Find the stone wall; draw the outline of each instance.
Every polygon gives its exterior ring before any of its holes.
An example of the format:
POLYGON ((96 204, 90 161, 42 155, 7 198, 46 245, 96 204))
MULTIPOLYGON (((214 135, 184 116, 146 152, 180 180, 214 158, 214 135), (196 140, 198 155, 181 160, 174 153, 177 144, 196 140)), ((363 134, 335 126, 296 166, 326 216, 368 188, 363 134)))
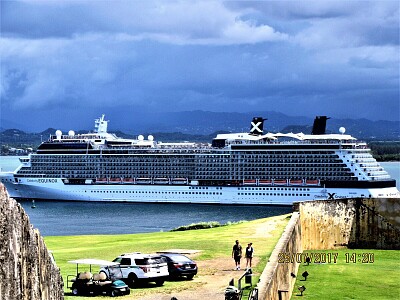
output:
POLYGON ((374 198, 372 199, 363 199, 362 202, 365 205, 374 210, 384 217, 391 224, 395 227, 400 230, 400 198, 374 198))
POLYGON ((299 263, 292 257, 286 257, 285 254, 294 254, 302 252, 301 245, 301 235, 300 216, 298 212, 294 212, 290 221, 286 227, 284 232, 274 249, 258 283, 259 299, 278 299, 283 300, 290 299, 295 281, 296 278, 290 274, 297 274, 299 263))
POLYGON ((299 209, 301 217, 302 243, 303 250, 316 249, 333 249, 339 247, 345 247, 350 239, 350 235, 355 215, 355 210, 354 201, 348 200, 343 200, 339 201, 335 200, 323 200, 319 201, 307 201, 299 203, 299 209))
POLYGON ((290 274, 297 275, 299 264, 295 255, 305 250, 323 250, 341 248, 400 249, 400 231, 398 225, 400 221, 400 199, 342 199, 340 200, 330 200, 310 201, 295 203, 294 209, 299 212, 294 212, 290 221, 272 253, 258 283, 259 299, 277 299, 281 300, 290 299, 296 279, 290 274), (289 253, 289 257, 283 255, 289 253))
MULTIPOLYGON (((394 249, 400 249, 400 231, 384 217, 378 213, 376 209, 365 205, 365 200, 361 199, 344 199, 340 200, 331 200, 309 201, 303 202, 299 204, 299 209, 301 217, 302 247, 306 250, 311 249, 315 250, 320 249, 331 249, 347 247, 352 248, 394 249)), ((373 202, 373 199, 368 200, 373 202)))
POLYGON ((22 207, 13 199, 9 198, 5 190, 4 186, 0 184, 0 289, 0 299, 52 300, 64 299, 63 290, 63 281, 59 270, 55 265, 38 230, 32 228, 27 215, 22 207))

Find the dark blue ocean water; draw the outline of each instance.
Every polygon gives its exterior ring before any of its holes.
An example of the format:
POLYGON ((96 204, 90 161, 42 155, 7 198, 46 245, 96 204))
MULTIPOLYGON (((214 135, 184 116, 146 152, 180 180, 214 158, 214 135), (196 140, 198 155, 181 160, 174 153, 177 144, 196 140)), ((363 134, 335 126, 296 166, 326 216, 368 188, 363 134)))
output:
POLYGON ((291 212, 291 207, 279 206, 236 206, 181 204, 117 203, 48 201, 35 201, 36 208, 31 208, 32 203, 28 201, 20 201, 22 205, 28 214, 31 222, 40 231, 43 236, 64 235, 109 234, 122 234, 166 231, 184 225, 201 222, 216 221, 222 224, 231 221, 250 220, 285 214, 291 212))

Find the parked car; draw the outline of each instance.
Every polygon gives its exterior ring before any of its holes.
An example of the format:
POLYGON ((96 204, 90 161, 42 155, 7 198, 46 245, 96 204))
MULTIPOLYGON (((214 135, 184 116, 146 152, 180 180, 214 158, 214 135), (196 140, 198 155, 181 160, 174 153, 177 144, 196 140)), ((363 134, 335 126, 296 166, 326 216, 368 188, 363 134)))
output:
POLYGON ((185 277, 190 280, 196 275, 198 270, 196 262, 195 262, 186 256, 178 253, 163 253, 159 255, 164 257, 167 261, 170 277, 174 278, 185 277))
POLYGON ((92 269, 91 265, 104 265, 113 264, 113 262, 103 261, 105 260, 89 259, 79 259, 81 260, 70 261, 70 263, 77 263, 77 275, 67 275, 67 287, 70 288, 73 295, 88 295, 92 296, 99 295, 108 295, 113 297, 120 295, 130 295, 130 289, 122 280, 110 281, 104 273, 94 274, 88 271, 83 272, 79 272, 79 264, 83 264, 90 265, 90 270, 92 269))
POLYGON ((126 253, 128 254, 123 254, 113 260, 114 265, 104 266, 99 271, 106 274, 107 278, 114 280, 122 280, 132 287, 138 284, 143 283, 154 282, 158 286, 162 286, 169 275, 167 263, 165 258, 164 258, 159 255, 155 255, 136 253, 126 253))

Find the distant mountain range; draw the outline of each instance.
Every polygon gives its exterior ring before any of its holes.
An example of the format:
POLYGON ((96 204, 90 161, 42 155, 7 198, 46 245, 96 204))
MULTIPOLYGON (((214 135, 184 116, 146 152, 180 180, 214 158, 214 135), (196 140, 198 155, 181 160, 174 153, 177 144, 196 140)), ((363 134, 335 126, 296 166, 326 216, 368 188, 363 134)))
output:
MULTIPOLYGON (((230 132, 248 132, 250 128, 250 122, 254 116, 259 116, 267 119, 264 124, 264 132, 296 132, 311 133, 313 118, 301 116, 288 116, 284 114, 270 111, 262 112, 231 113, 199 111, 188 111, 183 112, 144 114, 128 120, 116 120, 112 119, 107 130, 123 137, 135 137, 140 134, 146 135, 150 134, 154 135, 156 140, 165 141, 211 141, 217 131, 230 132)), ((400 140, 400 121, 373 121, 365 119, 331 119, 327 121, 327 132, 336 133, 340 127, 345 127, 347 133, 360 139, 371 140, 400 140)), ((38 133, 28 133, 16 128, 1 128, 0 133, 1 143, 13 142, 28 143, 33 142, 38 143, 42 140, 47 139, 50 134, 54 134, 57 129, 51 128, 38 133)), ((84 130, 75 130, 78 134, 94 130, 93 128, 84 130)), ((65 133, 69 129, 63 129, 65 133)))

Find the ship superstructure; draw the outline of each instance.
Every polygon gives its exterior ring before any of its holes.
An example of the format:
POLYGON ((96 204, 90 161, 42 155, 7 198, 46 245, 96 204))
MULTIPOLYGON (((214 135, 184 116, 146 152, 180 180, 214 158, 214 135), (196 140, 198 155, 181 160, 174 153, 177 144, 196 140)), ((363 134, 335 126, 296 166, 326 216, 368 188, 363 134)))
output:
POLYGON ((400 197, 394 181, 373 157, 366 143, 346 134, 343 127, 338 134, 325 134, 327 116, 316 117, 311 135, 300 133, 263 133, 264 118, 253 118, 249 133, 218 134, 211 144, 203 143, 157 143, 151 135, 146 138, 140 135, 137 139, 123 139, 107 132, 108 121, 103 116, 95 121, 94 133, 76 134, 71 130, 66 136, 60 131, 39 146, 37 152, 21 159, 21 166, 13 172, 0 174, 1 180, 5 185, 11 197, 18 198, 93 201, 114 201, 236 204, 266 204, 289 205, 293 202, 318 199, 400 197))

